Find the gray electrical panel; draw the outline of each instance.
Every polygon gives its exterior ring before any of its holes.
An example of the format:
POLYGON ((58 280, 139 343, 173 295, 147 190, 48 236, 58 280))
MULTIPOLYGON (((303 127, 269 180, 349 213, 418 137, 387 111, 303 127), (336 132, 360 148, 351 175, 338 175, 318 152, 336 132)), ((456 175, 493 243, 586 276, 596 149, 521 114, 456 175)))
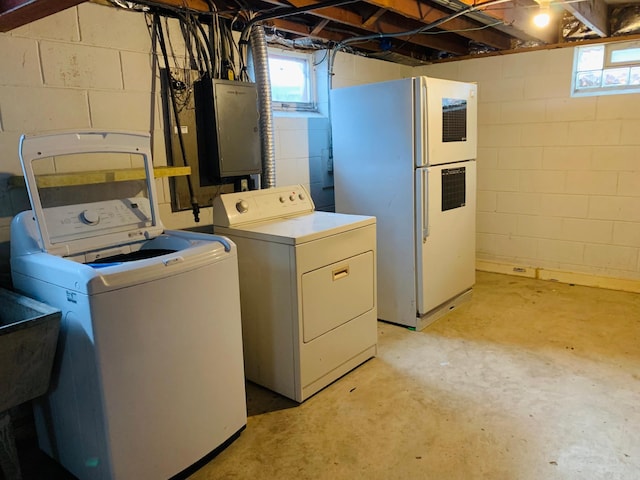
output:
POLYGON ((220 194, 234 192, 234 180, 213 182, 206 178, 201 178, 200 172, 196 118, 196 112, 194 95, 189 86, 202 75, 197 71, 187 71, 174 69, 170 72, 162 68, 161 73, 166 152, 169 166, 191 166, 191 184, 193 188, 189 188, 187 176, 172 177, 168 179, 171 192, 172 211, 188 210, 192 208, 192 199, 194 194, 200 207, 211 206, 213 199, 220 194), (177 82, 181 82, 186 88, 177 91, 178 121, 179 125, 176 124, 168 84, 170 78, 177 82))
POLYGON ((256 86, 252 83, 221 80, 205 77, 194 84, 195 93, 196 117, 198 132, 198 145, 200 178, 215 184, 220 179, 261 173, 261 148, 260 144, 258 103, 256 86))

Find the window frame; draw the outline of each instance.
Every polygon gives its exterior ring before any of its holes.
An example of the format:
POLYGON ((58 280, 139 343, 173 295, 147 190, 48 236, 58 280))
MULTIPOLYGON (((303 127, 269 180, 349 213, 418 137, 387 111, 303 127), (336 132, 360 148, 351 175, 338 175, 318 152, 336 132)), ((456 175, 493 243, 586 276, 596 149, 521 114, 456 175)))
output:
POLYGON ((640 41, 630 41, 626 42, 609 44, 605 45, 605 51, 604 68, 611 68, 631 66, 640 66, 640 59, 636 61, 617 62, 613 62, 611 59, 613 52, 625 50, 640 49, 640 41))
POLYGON ((624 85, 619 85, 603 86, 605 72, 609 70, 622 69, 628 69, 628 82, 631 75, 631 69, 635 67, 640 67, 640 61, 611 62, 612 52, 633 49, 640 49, 640 41, 636 40, 619 42, 592 44, 580 46, 576 46, 574 50, 574 58, 572 70, 571 97, 599 96, 604 95, 640 93, 640 84, 629 85, 628 83, 624 85), (577 70, 581 49, 591 48, 600 46, 604 47, 604 56, 601 70, 589 70, 581 72, 577 70), (600 72, 600 86, 577 88, 577 79, 580 73, 585 73, 588 72, 600 72))
POLYGON ((297 59, 306 61, 307 67, 307 77, 309 96, 310 102, 286 102, 273 99, 273 84, 272 87, 272 97, 271 102, 273 111, 290 112, 318 112, 318 95, 316 81, 314 57, 313 52, 304 52, 268 47, 268 52, 269 58, 274 57, 297 59))

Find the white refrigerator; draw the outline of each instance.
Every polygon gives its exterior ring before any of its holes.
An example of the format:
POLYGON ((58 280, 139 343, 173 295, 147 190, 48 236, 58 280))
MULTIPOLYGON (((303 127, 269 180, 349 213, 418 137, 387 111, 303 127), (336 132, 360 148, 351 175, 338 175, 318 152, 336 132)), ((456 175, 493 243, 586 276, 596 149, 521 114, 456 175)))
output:
POLYGON ((470 297, 475 278, 475 237, 477 118, 477 85, 426 77, 417 77, 331 90, 331 112, 335 198, 336 212, 377 216, 378 319, 420 330, 470 297))

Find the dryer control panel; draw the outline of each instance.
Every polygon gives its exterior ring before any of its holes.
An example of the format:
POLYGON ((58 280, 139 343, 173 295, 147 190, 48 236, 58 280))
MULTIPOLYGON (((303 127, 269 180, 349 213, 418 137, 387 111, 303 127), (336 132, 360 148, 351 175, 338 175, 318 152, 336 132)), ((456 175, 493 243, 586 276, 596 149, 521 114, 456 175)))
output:
POLYGON ((215 198, 213 204, 213 224, 217 226, 234 226, 254 222, 263 221, 314 212, 315 207, 311 197, 303 185, 294 185, 260 190, 223 194, 215 198))

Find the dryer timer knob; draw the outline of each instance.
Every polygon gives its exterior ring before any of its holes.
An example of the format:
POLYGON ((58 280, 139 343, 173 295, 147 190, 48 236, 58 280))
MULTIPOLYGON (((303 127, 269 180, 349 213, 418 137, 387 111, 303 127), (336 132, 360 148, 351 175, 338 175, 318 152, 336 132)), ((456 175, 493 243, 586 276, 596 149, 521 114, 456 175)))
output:
POLYGON ((236 208, 239 213, 245 213, 247 212, 249 207, 248 203, 244 200, 241 200, 236 203, 236 208))

